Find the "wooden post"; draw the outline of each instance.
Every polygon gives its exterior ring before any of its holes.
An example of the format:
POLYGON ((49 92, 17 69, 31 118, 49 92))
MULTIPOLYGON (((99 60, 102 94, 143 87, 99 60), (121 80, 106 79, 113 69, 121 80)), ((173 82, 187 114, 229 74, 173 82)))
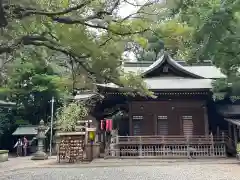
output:
POLYGON ((189 136, 188 135, 186 141, 187 139, 187 157, 190 158, 190 146, 189 142, 190 144, 189 140, 189 136))
POLYGON ((232 123, 228 122, 228 134, 231 139, 232 137, 232 133, 231 124, 232 123))
POLYGON ((88 131, 87 133, 88 124, 89 123, 85 122, 85 144, 88 144, 88 131))
POLYGON ((225 141, 225 134, 226 133, 222 132, 222 140, 223 144, 225 141))
POLYGON ((215 156, 214 145, 213 135, 211 131, 210 137, 211 141, 211 149, 210 147, 211 151, 211 155, 214 156, 215 156))
POLYGON ((158 119, 156 114, 154 114, 154 118, 155 126, 154 132, 155 130, 155 135, 158 135, 158 119))
POLYGON ((240 127, 238 125, 238 136, 240 139, 240 127))
POLYGON ((220 135, 220 130, 218 125, 217 127, 217 137, 221 136, 220 135))
POLYGON ((142 157, 142 140, 140 135, 139 138, 139 144, 138 151, 139 157, 142 157))
POLYGON ((237 137, 237 132, 236 125, 233 125, 233 129, 234 133, 233 131, 234 135, 234 139, 235 147, 237 147, 238 138, 237 137))
POLYGON ((129 135, 132 136, 133 136, 133 130, 132 123, 133 125, 132 120, 132 110, 131 106, 132 108, 132 104, 133 103, 129 102, 129 135))
POLYGON ((120 149, 119 140, 119 136, 117 134, 116 139, 116 152, 117 150, 116 155, 119 159, 120 157, 120 149))
POLYGON ((204 117, 205 131, 205 135, 208 136, 209 134, 209 124, 207 112, 207 108, 205 107, 203 107, 204 111, 204 117))
POLYGON ((130 136, 133 136, 133 129, 132 116, 130 116, 129 121, 129 132, 130 136))

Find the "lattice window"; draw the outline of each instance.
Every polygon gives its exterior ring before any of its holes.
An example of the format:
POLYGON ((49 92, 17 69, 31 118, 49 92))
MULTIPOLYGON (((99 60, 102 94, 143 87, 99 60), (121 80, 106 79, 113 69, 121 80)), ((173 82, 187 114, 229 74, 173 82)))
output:
POLYGON ((163 136, 168 135, 168 117, 166 116, 158 116, 157 125, 157 133, 158 135, 162 135, 163 136))
POLYGON ((165 120, 169 118, 166 116, 158 116, 158 120, 165 119, 165 120))
POLYGON ((182 116, 182 119, 185 120, 192 120, 192 116, 182 116))
POLYGON ((143 118, 143 116, 133 116, 133 118, 131 119, 136 120, 142 120, 143 118))
POLYGON ((193 134, 193 122, 192 118, 193 120, 192 116, 182 116, 183 124, 183 132, 185 136, 192 136, 193 134))
POLYGON ((133 134, 134 136, 138 136, 141 135, 141 120, 143 120, 143 116, 133 116, 132 119, 133 130, 133 134))

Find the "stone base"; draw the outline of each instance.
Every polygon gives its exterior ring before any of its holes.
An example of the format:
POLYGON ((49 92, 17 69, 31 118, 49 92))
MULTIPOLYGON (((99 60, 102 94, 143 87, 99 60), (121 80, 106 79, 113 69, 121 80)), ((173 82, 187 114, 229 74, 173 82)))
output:
POLYGON ((0 162, 8 161, 8 152, 10 151, 6 150, 0 150, 0 162))
POLYGON ((47 160, 48 158, 48 156, 45 152, 37 151, 33 156, 31 159, 32 160, 47 160))
POLYGON ((85 147, 86 156, 85 159, 88 160, 92 160, 92 158, 95 159, 95 158, 99 158, 100 156, 100 144, 96 143, 92 144, 94 145, 88 144, 86 144, 85 147), (93 148, 93 150, 90 149, 93 148), (92 153, 94 154, 91 154, 92 153), (91 157, 92 156, 94 157, 91 157))

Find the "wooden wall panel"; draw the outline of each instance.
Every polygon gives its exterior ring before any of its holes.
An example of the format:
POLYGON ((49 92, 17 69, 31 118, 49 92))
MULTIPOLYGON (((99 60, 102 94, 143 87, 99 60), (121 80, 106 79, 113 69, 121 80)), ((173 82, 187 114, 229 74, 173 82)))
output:
POLYGON ((130 110, 129 114, 132 118, 132 116, 142 115, 144 117, 141 125, 142 131, 142 135, 152 135, 157 134, 157 116, 168 116, 169 135, 183 135, 182 116, 193 116, 194 131, 194 135, 205 135, 204 115, 204 111, 203 107, 204 105, 204 101, 200 101, 182 100, 176 101, 172 101, 135 101, 130 104, 130 110))

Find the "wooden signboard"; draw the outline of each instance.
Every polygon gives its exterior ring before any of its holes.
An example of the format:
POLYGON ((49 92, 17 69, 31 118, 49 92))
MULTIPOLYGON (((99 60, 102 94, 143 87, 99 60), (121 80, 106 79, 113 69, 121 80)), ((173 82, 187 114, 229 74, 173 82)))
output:
POLYGON ((59 147, 59 155, 58 153, 59 159, 59 163, 60 161, 61 160, 68 160, 66 161, 71 162, 81 161, 83 160, 83 156, 84 142, 84 136, 80 135, 81 136, 62 136, 61 141, 59 147))

